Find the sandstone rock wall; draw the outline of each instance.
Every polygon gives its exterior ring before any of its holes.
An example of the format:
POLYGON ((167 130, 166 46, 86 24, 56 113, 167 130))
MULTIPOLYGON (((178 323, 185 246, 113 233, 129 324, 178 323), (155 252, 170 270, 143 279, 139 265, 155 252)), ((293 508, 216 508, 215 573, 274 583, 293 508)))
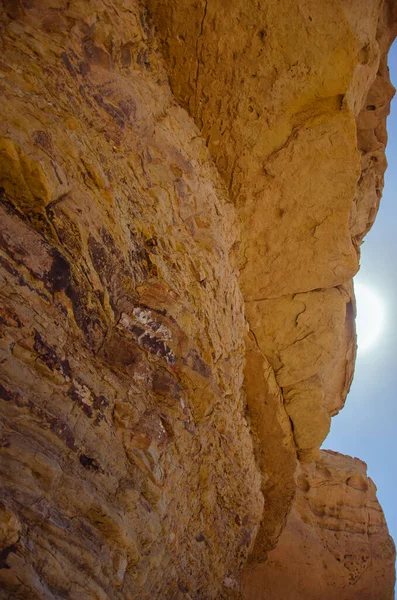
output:
POLYGON ((1 509, 2 521, 0 595, 6 598, 134 598, 215 597, 223 582, 231 581, 248 556, 261 519, 263 499, 242 397, 245 323, 236 270, 227 258, 239 232, 235 212, 198 129, 172 96, 144 7, 136 2, 56 2, 4 3, 1 15, 1 215, 1 509))
POLYGON ((278 600, 282 599, 329 600, 384 600, 393 599, 395 550, 393 542, 389 535, 382 510, 376 498, 376 489, 371 479, 366 476, 366 465, 362 461, 328 451, 321 451, 320 460, 315 464, 302 464, 297 474, 297 494, 286 526, 275 549, 269 553, 267 563, 255 566, 244 574, 245 586, 245 598, 252 600, 278 600))
MULTIPOLYGON (((301 460, 314 461, 329 430, 330 418, 343 407, 353 374, 356 346, 354 325, 355 305, 351 279, 359 268, 359 245, 375 218, 383 183, 386 138, 385 121, 393 91, 387 69, 387 53, 396 30, 396 8, 393 2, 333 0, 329 2, 282 0, 265 2, 175 1, 148 0, 160 35, 174 93, 199 126, 237 209, 242 226, 241 241, 236 251, 247 319, 257 350, 263 357, 266 380, 272 370, 279 388, 280 408, 291 422, 294 444, 301 460)), ((259 459, 265 472, 264 495, 271 514, 280 507, 279 496, 284 498, 285 518, 292 500, 294 460, 285 449, 284 438, 273 434, 274 395, 264 390, 260 399, 255 381, 246 377, 246 392, 259 449, 259 459)), ((273 532, 264 518, 263 543, 260 533, 255 553, 261 555, 277 539, 280 515, 276 517, 273 532)), ((251 350, 247 355, 247 372, 251 371, 251 350)))
MULTIPOLYGON (((310 482, 319 468, 318 449, 328 432, 330 417, 343 406, 353 372, 355 349, 353 276, 358 268, 360 242, 375 218, 383 182, 386 115, 393 90, 387 77, 387 51, 396 29, 396 6, 380 0, 283 1, 158 0, 3 0, 0 4, 0 280, 0 598, 169 599, 251 598, 253 588, 274 593, 282 568, 267 576, 275 545, 281 556, 294 518, 313 498, 299 489, 295 505, 296 469, 310 482)), ((363 546, 372 557, 379 553, 387 534, 382 524, 380 537, 350 537, 346 542, 355 561, 363 546)), ((363 593, 380 580, 375 560, 365 571, 363 593)), ((390 596, 393 577, 391 542, 382 590, 390 596)), ((311 519, 311 539, 321 541, 327 561, 328 541, 317 532, 323 521, 311 519)), ((356 504, 359 515, 370 500, 366 492, 356 504)), ((330 477, 338 479, 339 459, 335 457, 330 477)))
POLYGON ((360 240, 373 222, 381 192, 384 167, 385 119, 393 91, 385 65, 392 34, 390 27, 392 5, 377 0, 316 2, 287 0, 264 2, 187 2, 150 0, 152 15, 163 40, 163 50, 169 66, 172 90, 198 124, 239 212, 243 235, 238 249, 241 285, 246 304, 246 314, 261 351, 269 360, 285 398, 286 409, 294 425, 295 442, 302 455, 314 456, 329 430, 329 418, 341 408, 351 381, 355 349, 351 281, 358 269, 360 240), (308 425, 307 413, 316 413, 316 424, 308 425))

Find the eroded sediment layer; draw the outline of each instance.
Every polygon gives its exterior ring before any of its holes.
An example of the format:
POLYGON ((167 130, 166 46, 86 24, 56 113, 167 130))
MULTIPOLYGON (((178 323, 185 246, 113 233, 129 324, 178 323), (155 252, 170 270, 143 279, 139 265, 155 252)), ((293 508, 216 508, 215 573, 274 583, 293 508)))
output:
POLYGON ((297 448, 304 453, 319 447, 329 429, 329 416, 341 409, 350 383, 355 350, 351 281, 358 269, 360 240, 373 222, 383 183, 385 134, 385 119, 393 91, 386 67, 386 58, 391 39, 391 5, 372 0, 319 3, 315 1, 233 2, 166 2, 149 0, 153 19, 160 32, 174 93, 198 124, 239 212, 243 236, 238 250, 247 317, 260 347, 274 369, 279 386, 300 401, 285 403, 295 427, 297 448), (305 412, 317 411, 319 427, 302 427, 294 405, 298 403, 305 412))
POLYGON ((1 176, 1 445, 1 541, 0 596, 8 598, 132 598, 215 597, 224 581, 229 586, 246 558, 257 533, 263 503, 242 396, 245 322, 236 271, 227 258, 238 233, 235 214, 198 129, 173 97, 143 7, 136 2, 38 2, 7 4, 2 13, 0 162, 1 176))
POLYGON ((366 476, 366 464, 359 460, 328 451, 321 451, 318 463, 300 465, 297 475, 297 494, 285 528, 275 549, 269 553, 267 562, 247 570, 244 576, 246 600, 275 600, 295 598, 309 600, 355 600, 392 600, 394 596, 394 573, 395 551, 393 542, 389 535, 382 510, 376 498, 376 489, 372 480, 366 476))
MULTIPOLYGON (((253 585, 271 586, 260 563, 282 535, 296 493, 296 466, 310 478, 319 466, 318 449, 327 433, 331 416, 343 406, 353 373, 355 350, 353 276, 358 268, 360 242, 375 218, 383 183, 386 116, 393 91, 387 73, 387 52, 397 24, 394 3, 375 0, 245 2, 154 0, 90 0, 3 0, 1 10, 0 236, 1 424, 0 582, 6 598, 240 598, 239 573, 248 560, 253 585)), ((382 591, 389 595, 393 578, 391 543, 382 591)), ((360 556, 361 547, 353 536, 346 541, 352 556, 360 556)), ((377 570, 367 566, 363 581, 378 582, 377 570)), ((373 556, 386 534, 371 538, 373 556)), ((317 540, 319 523, 312 522, 312 537, 317 540)), ((251 583, 244 573, 245 593, 251 583)))
MULTIPOLYGON (((330 418, 343 407, 353 374, 356 346, 354 326, 355 307, 351 279, 359 268, 359 245, 375 218, 383 184, 386 136, 385 121, 393 91, 387 68, 387 53, 396 29, 395 3, 375 0, 326 2, 281 0, 259 3, 254 1, 225 3, 220 0, 195 2, 149 0, 152 16, 159 31, 173 91, 194 118, 200 128, 237 209, 242 227, 241 242, 236 250, 239 259, 240 279, 251 336, 264 360, 266 374, 270 365, 279 388, 281 412, 285 410, 292 424, 295 446, 302 460, 314 461, 329 430, 330 418)), ((271 514, 275 496, 292 499, 293 479, 292 457, 285 451, 284 436, 276 438, 255 416, 261 413, 257 389, 246 379, 247 404, 253 406, 253 425, 259 439, 258 446, 272 445, 272 451, 258 456, 265 469, 264 494, 271 514)), ((264 392, 262 412, 280 412, 264 392)), ((264 517, 266 548, 269 541, 269 528, 264 517)), ((274 541, 280 519, 275 519, 274 541)), ((249 349, 247 371, 252 354, 249 349)))

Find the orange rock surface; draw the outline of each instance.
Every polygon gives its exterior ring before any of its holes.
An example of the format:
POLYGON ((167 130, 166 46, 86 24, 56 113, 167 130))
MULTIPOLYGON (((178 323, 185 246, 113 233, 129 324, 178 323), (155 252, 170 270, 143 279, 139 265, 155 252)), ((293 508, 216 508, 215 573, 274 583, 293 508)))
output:
POLYGON ((244 597, 250 600, 278 600, 282 599, 329 600, 386 600, 394 598, 394 573, 395 551, 394 544, 388 533, 382 510, 376 498, 376 487, 366 475, 366 464, 359 460, 329 451, 321 451, 319 462, 301 465, 297 473, 297 494, 285 528, 278 541, 276 548, 269 553, 266 563, 253 567, 244 574, 244 597))
MULTIPOLYGON (((233 1, 213 0, 1 0, 0 13, 0 597, 7 599, 206 599, 276 597, 286 573, 289 544, 300 557, 302 539, 311 541, 306 553, 327 598, 339 598, 344 585, 368 598, 374 589, 391 598, 394 576, 393 547, 361 463, 319 452, 331 419, 343 406, 354 371, 355 347, 353 277, 359 266, 359 245, 376 217, 385 170, 386 119, 393 90, 388 77, 387 52, 397 30, 397 9, 393 0, 305 0, 233 1), (338 552, 329 537, 330 515, 340 496, 321 497, 318 469, 343 497, 345 481, 361 478, 368 490, 347 485, 346 508, 354 523, 374 524, 374 531, 344 530, 338 552), (325 577, 319 555, 325 563, 344 562, 325 577), (318 502, 324 502, 323 515, 314 514, 318 502)), ((297 557, 284 598, 306 599, 297 557)))

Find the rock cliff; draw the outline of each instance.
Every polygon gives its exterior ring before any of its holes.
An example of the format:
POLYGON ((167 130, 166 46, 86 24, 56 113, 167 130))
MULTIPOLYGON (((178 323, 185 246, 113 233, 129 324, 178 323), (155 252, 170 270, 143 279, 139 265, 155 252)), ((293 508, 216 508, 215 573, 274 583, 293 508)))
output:
POLYGON ((285 528, 278 541, 276 548, 269 553, 267 562, 253 567, 244 574, 245 597, 254 600, 274 600, 300 598, 307 600, 349 600, 353 599, 368 600, 384 600, 393 599, 395 550, 394 545, 388 533, 383 513, 376 498, 376 489, 371 479, 366 476, 366 465, 362 461, 328 451, 321 451, 319 461, 315 464, 300 465, 297 475, 297 494, 285 528))
POLYGON ((392 0, 271 1, 173 0, 2 0, 0 7, 0 279, 0 597, 43 599, 205 599, 281 597, 307 598, 319 579, 325 598, 392 598, 394 549, 362 463, 318 450, 328 432, 330 419, 343 406, 353 373, 355 353, 353 276, 359 267, 359 245, 376 217, 385 170, 386 119, 393 90, 388 77, 387 52, 397 30, 397 9, 392 0), (302 549, 316 573, 312 588, 302 588, 300 560, 288 571, 286 559, 291 542, 297 557, 302 549), (332 538, 333 523, 344 535, 332 538), (331 482, 336 494, 323 498, 331 482), (280 588, 287 572, 291 588, 280 588))

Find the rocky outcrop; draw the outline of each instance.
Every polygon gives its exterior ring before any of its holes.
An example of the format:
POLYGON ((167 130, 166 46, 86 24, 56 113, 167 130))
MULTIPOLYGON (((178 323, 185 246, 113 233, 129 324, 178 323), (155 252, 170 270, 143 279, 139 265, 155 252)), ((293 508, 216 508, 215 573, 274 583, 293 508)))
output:
MULTIPOLYGON (((269 578, 266 571, 279 538, 280 550, 303 501, 299 481, 317 479, 319 447, 327 434, 331 417, 343 406, 353 372, 355 349, 353 276, 358 268, 360 242, 376 216, 385 165, 385 120, 392 92, 385 61, 397 21, 393 3, 374 0, 245 2, 130 0, 3 0, 0 5, 1 50, 0 191, 0 590, 3 598, 200 599, 240 597, 258 583, 270 593, 282 569, 269 578)), ((346 557, 381 552, 377 537, 352 537, 346 541, 346 557)), ((389 594, 393 578, 392 559, 388 561, 382 590, 389 594)), ((376 569, 365 570, 363 593, 379 579, 376 569)), ((322 522, 312 521, 312 537, 321 540, 327 561, 328 544, 318 532, 322 522)), ((357 516, 373 497, 365 493, 357 504, 357 516)), ((312 502, 312 485, 304 502, 312 502)))
MULTIPOLYGON (((366 1, 296 2, 289 0, 264 2, 172 1, 149 0, 153 18, 162 39, 162 49, 168 65, 173 92, 200 128, 239 213, 242 231, 237 253, 246 316, 257 351, 263 358, 266 380, 271 369, 282 399, 280 406, 291 422, 294 445, 301 460, 312 461, 318 457, 318 450, 329 431, 330 419, 343 407, 353 374, 356 346, 354 325, 355 305, 351 279, 359 268, 359 246, 376 215, 383 183, 386 116, 393 91, 386 66, 388 49, 396 31, 396 9, 393 2, 366 1)), ((246 377, 247 400, 265 479, 263 489, 269 512, 280 508, 279 495, 284 498, 287 515, 292 500, 294 461, 285 449, 285 433, 275 439, 273 428, 274 399, 264 391, 259 398, 256 381, 246 377), (271 418, 262 418, 270 410, 271 418)), ((272 534, 264 518, 263 547, 259 533, 255 553, 262 554, 278 537, 279 513, 272 534)), ((247 351, 247 372, 253 354, 247 351)))
POLYGON ((257 566, 245 573, 245 599, 250 600, 278 600, 282 599, 329 600, 386 600, 394 598, 394 582, 393 575, 395 556, 394 544, 389 535, 382 510, 376 498, 376 488, 366 473, 366 465, 362 461, 328 451, 321 451, 320 459, 317 463, 301 465, 297 474, 297 494, 285 528, 275 549, 269 553, 267 563, 257 566))
POLYGON ((342 407, 351 381, 355 350, 351 281, 358 269, 360 240, 373 222, 383 181, 386 116, 393 91, 385 66, 392 35, 392 3, 380 3, 376 0, 356 2, 294 2, 290 0, 225 4, 220 0, 209 2, 150 1, 153 17, 162 38, 174 93, 198 124, 239 212, 243 232, 238 251, 242 287, 248 321, 262 353, 267 357, 283 390, 286 409, 294 425, 295 441, 300 454, 314 456, 329 430, 330 417, 342 407))
POLYGON ((8 598, 157 598, 190 597, 215 598, 224 581, 228 585, 248 556, 261 518, 263 502, 242 395, 245 325, 236 269, 227 258, 238 233, 235 214, 200 133, 185 111, 174 100, 144 9, 136 2, 37 2, 5 4, 2 14, 1 142, 0 165, 2 176, 1 215, 1 437, 2 567, 0 571, 0 596, 8 598))

